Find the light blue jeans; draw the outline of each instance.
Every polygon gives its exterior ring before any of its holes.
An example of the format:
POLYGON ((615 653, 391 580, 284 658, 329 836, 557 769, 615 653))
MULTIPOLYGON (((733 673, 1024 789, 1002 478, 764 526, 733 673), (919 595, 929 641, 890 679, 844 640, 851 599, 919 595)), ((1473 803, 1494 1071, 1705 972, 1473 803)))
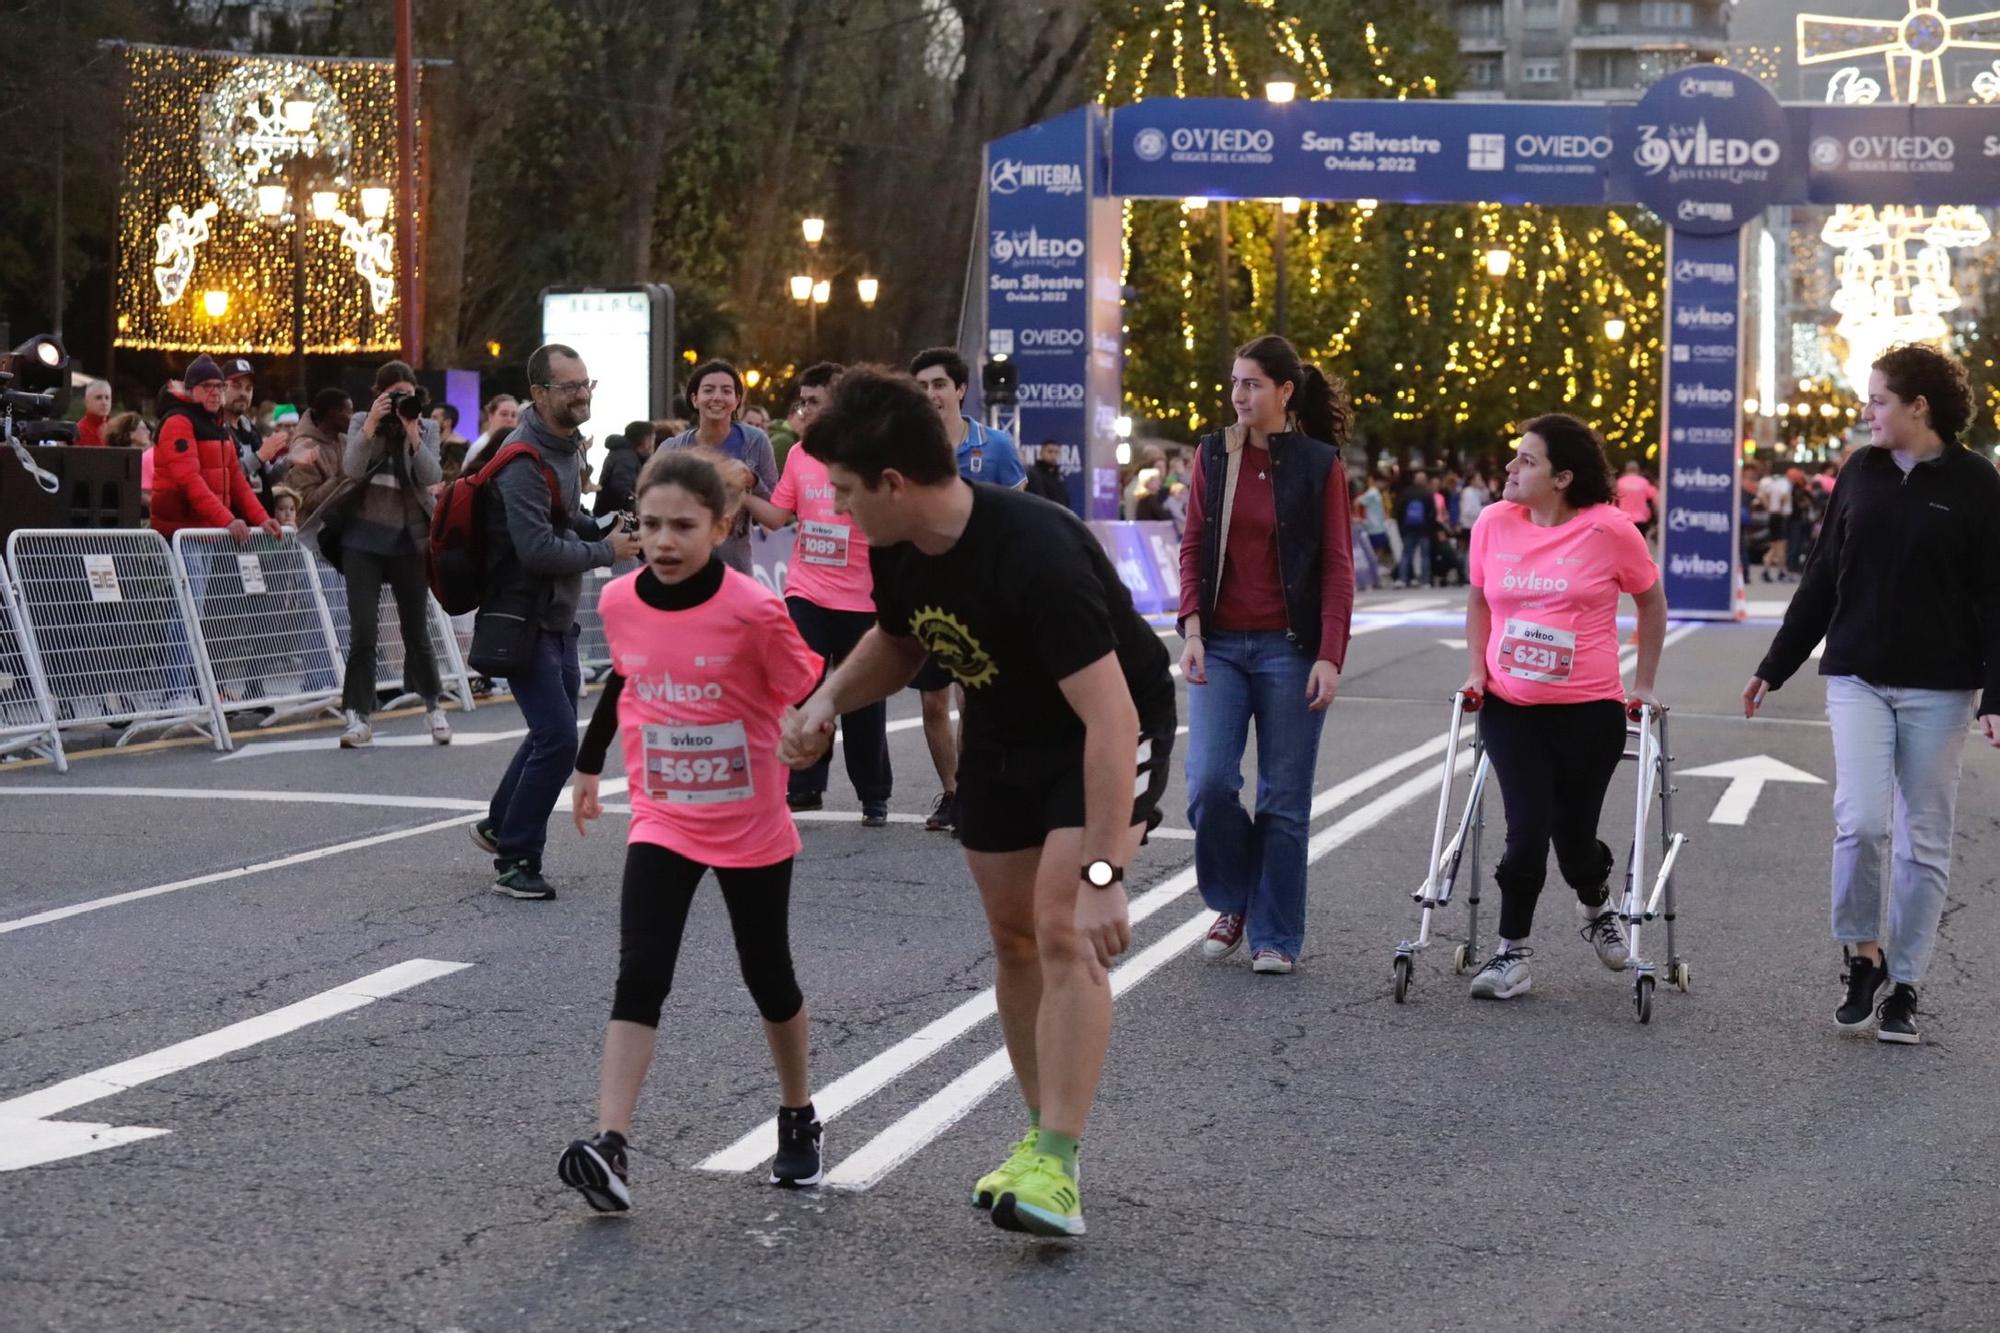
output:
POLYGON ((1964 745, 1975 714, 1976 692, 1876 686, 1851 675, 1827 678, 1827 710, 1832 729, 1836 766, 1834 809, 1836 832, 1832 863, 1832 934, 1841 944, 1881 941, 1890 979, 1915 986, 1921 982, 1934 951, 1949 882, 1956 799, 1964 745))
POLYGON ((1250 948, 1277 948, 1296 960, 1303 946, 1307 881, 1307 847, 1318 745, 1325 714, 1308 710, 1305 694, 1313 661, 1291 644, 1283 632, 1218 632, 1205 636, 1207 683, 1190 686, 1187 776, 1198 882, 1204 901, 1215 912, 1245 916, 1250 948), (1242 767, 1249 727, 1256 725, 1258 781, 1254 819, 1241 805, 1242 767))

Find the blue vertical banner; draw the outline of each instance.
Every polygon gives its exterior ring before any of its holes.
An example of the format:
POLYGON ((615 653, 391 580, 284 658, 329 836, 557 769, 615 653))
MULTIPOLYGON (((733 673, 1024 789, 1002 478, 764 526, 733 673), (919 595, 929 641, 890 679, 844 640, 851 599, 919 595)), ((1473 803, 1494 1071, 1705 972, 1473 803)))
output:
POLYGON ((985 282, 987 358, 1008 358, 1017 368, 1021 448, 1028 463, 1043 440, 1058 442, 1072 509, 1092 517, 1118 517, 1096 514, 1090 484, 1093 469, 1115 468, 1113 429, 1119 401, 1121 263, 1117 204, 1108 197, 1108 178, 1101 151, 1104 112, 1093 104, 989 143, 986 158, 985 282))
POLYGON ((1699 236, 1675 228, 1668 235, 1667 372, 1663 389, 1661 476, 1662 565, 1669 608, 1677 617, 1735 619, 1739 603, 1738 531, 1741 400, 1742 289, 1744 241, 1741 231, 1699 236))

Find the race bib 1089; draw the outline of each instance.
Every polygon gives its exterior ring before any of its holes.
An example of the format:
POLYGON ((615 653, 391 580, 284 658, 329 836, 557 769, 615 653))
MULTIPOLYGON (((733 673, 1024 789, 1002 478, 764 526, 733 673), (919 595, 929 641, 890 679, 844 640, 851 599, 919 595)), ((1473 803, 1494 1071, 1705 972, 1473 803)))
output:
POLYGON ((801 520, 798 526, 797 549, 801 562, 814 565, 845 568, 849 564, 851 529, 850 525, 801 520))

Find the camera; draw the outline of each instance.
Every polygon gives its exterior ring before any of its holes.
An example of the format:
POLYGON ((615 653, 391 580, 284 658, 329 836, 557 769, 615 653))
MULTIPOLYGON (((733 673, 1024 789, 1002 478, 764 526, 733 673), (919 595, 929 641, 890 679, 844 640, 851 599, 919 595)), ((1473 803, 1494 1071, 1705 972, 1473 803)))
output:
POLYGON ((391 404, 396 415, 405 420, 420 420, 430 411, 430 403, 426 391, 420 387, 413 390, 399 391, 391 395, 391 404))
POLYGON ((58 340, 43 334, 24 342, 5 357, 12 373, 0 372, 0 417, 5 417, 0 431, 7 439, 40 444, 73 442, 77 436, 74 424, 54 419, 66 411, 70 397, 70 360, 58 340))

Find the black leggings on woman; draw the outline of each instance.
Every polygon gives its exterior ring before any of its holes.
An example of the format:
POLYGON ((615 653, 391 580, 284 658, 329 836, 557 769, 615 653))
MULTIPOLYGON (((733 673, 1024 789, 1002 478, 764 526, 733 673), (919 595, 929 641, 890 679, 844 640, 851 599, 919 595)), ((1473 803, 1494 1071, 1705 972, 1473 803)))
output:
MULTIPOLYGON (((620 966, 611 1018, 656 1027, 672 983, 686 921, 696 888, 709 867, 655 844, 637 842, 629 844, 622 885, 620 966)), ((779 863, 757 868, 714 869, 730 917, 743 978, 764 1020, 783 1023, 800 1013, 804 1001, 795 979, 788 941, 788 903, 793 861, 789 858, 779 863)))
POLYGON ((1624 751, 1627 723, 1622 702, 1613 700, 1527 706, 1512 704, 1489 692, 1480 712, 1481 734, 1501 789, 1507 824, 1506 848, 1494 874, 1502 896, 1499 937, 1508 941, 1527 939, 1545 879, 1551 842, 1564 880, 1588 907, 1606 902, 1613 856, 1596 835, 1604 798, 1624 751))

